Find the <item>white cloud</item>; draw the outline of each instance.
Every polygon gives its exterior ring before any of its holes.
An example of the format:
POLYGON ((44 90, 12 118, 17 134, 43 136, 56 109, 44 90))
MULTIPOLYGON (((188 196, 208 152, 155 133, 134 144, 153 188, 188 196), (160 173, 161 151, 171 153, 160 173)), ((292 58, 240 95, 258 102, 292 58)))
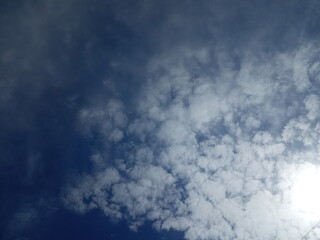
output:
POLYGON ((262 55, 256 57, 254 53, 244 53, 239 71, 233 67, 231 58, 217 50, 204 48, 198 51, 174 52, 155 58, 149 65, 149 80, 138 99, 138 105, 135 118, 128 121, 123 104, 116 100, 110 101, 105 108, 84 109, 80 112, 79 120, 88 134, 94 130, 109 140, 104 142, 108 145, 110 140, 118 143, 119 149, 125 150, 121 159, 105 160, 108 164, 101 164, 101 158, 96 156, 91 158, 100 166, 94 173, 86 175, 74 185, 69 187, 64 198, 67 206, 80 212, 85 212, 93 208, 100 207, 107 215, 116 219, 125 218, 134 230, 148 220, 153 222, 155 228, 159 230, 174 229, 184 231, 186 239, 300 239, 313 224, 304 213, 294 208, 290 196, 294 175, 298 168, 307 162, 319 164, 320 133, 317 123, 319 100, 317 94, 309 93, 312 87, 307 70, 315 72, 314 63, 310 63, 312 46, 289 53, 262 55), (214 73, 205 70, 213 58, 221 68, 214 73), (126 136, 132 136, 142 142, 118 142, 126 136), (188 66, 192 65, 194 61, 201 66, 190 71, 188 66))
POLYGON ((117 142, 122 139, 124 134, 122 130, 127 124, 127 117, 124 112, 124 108, 122 102, 118 100, 112 99, 107 102, 105 107, 101 108, 97 107, 93 108, 88 108, 82 109, 79 113, 79 119, 80 127, 82 132, 89 137, 92 137, 95 133, 102 137, 111 141, 117 142))
POLYGON ((308 112, 307 116, 311 119, 309 120, 314 120, 319 116, 320 112, 320 102, 319 97, 315 94, 311 94, 307 96, 304 101, 306 108, 308 112))

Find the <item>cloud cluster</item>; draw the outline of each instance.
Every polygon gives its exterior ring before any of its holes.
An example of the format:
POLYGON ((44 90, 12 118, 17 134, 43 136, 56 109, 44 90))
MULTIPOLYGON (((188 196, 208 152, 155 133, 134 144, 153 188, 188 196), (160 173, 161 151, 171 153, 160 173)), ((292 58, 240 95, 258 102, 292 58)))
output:
POLYGON ((249 50, 238 53, 231 53, 225 49, 207 47, 198 50, 178 49, 154 58, 148 64, 148 80, 136 100, 134 114, 119 100, 110 100, 104 108, 83 109, 78 116, 86 135, 95 134, 102 140, 102 150, 91 157, 97 166, 92 172, 80 177, 67 187, 63 199, 68 208, 83 213, 97 207, 114 220, 126 219, 133 230, 150 220, 156 229, 185 231, 185 239, 297 239, 305 234, 313 222, 309 220, 312 213, 300 211, 293 206, 291 196, 292 183, 299 169, 307 163, 319 164, 320 103, 318 95, 320 80, 317 67, 319 63, 314 57, 317 51, 316 45, 307 45, 293 51, 270 54, 262 52, 258 54, 249 50), (104 149, 110 149, 111 145, 113 154, 105 154, 104 149))

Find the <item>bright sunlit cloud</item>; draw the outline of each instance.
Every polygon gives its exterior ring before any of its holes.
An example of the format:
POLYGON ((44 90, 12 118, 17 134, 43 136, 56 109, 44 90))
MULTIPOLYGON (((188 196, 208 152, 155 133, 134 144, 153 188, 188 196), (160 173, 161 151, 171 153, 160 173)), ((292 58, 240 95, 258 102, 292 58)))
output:
POLYGON ((303 167, 297 175, 297 177, 292 189, 292 199, 294 206, 301 211, 306 213, 315 218, 320 218, 320 169, 314 165, 308 164, 303 167))

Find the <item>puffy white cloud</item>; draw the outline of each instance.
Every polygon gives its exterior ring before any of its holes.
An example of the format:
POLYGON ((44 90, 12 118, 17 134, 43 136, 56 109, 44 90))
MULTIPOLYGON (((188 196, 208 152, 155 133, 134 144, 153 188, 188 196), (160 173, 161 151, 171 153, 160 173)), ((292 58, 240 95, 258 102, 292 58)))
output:
POLYGON ((239 69, 234 68, 231 57, 219 50, 204 48, 198 51, 172 52, 157 57, 148 65, 149 79, 142 92, 138 97, 135 118, 128 120, 122 103, 114 99, 103 108, 84 109, 80 112, 79 120, 87 134, 95 131, 109 140, 104 142, 106 147, 111 141, 117 142, 113 147, 121 149, 122 155, 116 159, 104 159, 99 155, 92 155, 92 161, 99 165, 92 174, 88 174, 66 189, 64 199, 67 206, 79 212, 85 212, 96 207, 100 208, 109 216, 116 219, 125 218, 134 230, 146 221, 152 221, 155 228, 159 230, 173 229, 184 231, 186 239, 300 239, 313 224, 304 213, 293 207, 290 194, 296 170, 307 162, 319 164, 319 127, 317 120, 319 109, 319 99, 312 84, 309 78, 308 71, 316 74, 315 64, 309 61, 314 53, 311 47, 298 49, 293 53, 269 54, 257 56, 251 52, 243 53, 239 69), (206 70, 213 59, 220 67, 214 73, 206 70), (129 136, 130 140, 119 142, 129 136), (198 64, 197 68, 189 67, 198 64))
POLYGON ((308 111, 308 112, 307 116, 312 120, 316 119, 319 116, 320 112, 320 102, 319 97, 315 94, 311 94, 307 96, 304 101, 306 108, 308 111))

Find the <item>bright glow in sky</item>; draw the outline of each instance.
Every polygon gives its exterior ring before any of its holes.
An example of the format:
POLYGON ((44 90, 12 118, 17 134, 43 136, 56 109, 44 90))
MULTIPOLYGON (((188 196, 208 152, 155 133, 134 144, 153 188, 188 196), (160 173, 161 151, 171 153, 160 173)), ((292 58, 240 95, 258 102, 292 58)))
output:
POLYGON ((320 218, 320 190, 319 186, 320 180, 320 169, 315 166, 310 164, 306 164, 300 172, 298 173, 296 181, 293 186, 292 193, 292 198, 294 206, 300 210, 308 214, 313 218, 318 219, 320 218))
POLYGON ((201 240, 215 239, 232 240, 300 239, 311 229, 308 240, 320 238, 320 191, 320 18, 320 1, 291 1, 265 0, 259 1, 215 0, 191 1, 163 0, 159 1, 139 0, 35 0, 31 1, 3 0, 0 6, 0 233, 0 239, 55 239, 102 240, 106 239, 201 240))

